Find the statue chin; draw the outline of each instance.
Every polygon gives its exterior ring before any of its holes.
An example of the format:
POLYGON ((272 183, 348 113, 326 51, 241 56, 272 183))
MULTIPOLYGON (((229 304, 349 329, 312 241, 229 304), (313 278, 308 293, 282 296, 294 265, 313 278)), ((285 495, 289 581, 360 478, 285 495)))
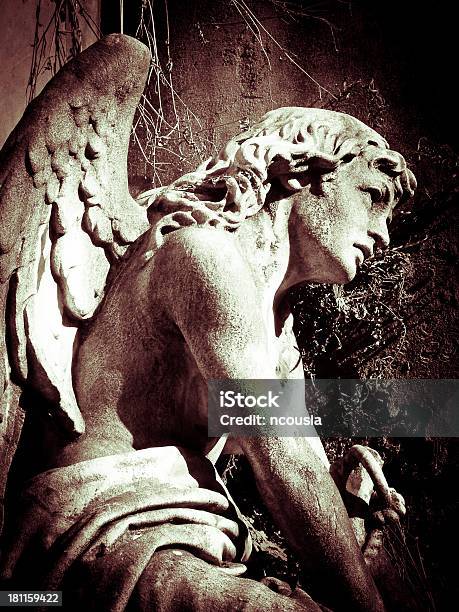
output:
POLYGON ((326 271, 331 278, 331 280, 320 282, 326 282, 345 285, 355 279, 360 266, 363 262, 363 256, 356 256, 356 250, 354 247, 351 252, 344 252, 342 255, 332 254, 332 261, 326 271))
POLYGON ((358 265, 348 257, 348 261, 344 258, 341 259, 336 259, 333 261, 333 265, 329 265, 327 268, 319 272, 316 276, 297 284, 300 285, 310 282, 328 284, 335 284, 344 285, 354 280, 358 270, 358 265))
POLYGON ((341 272, 339 279, 332 281, 336 284, 341 284, 343 285, 348 283, 355 279, 358 269, 355 265, 353 266, 342 267, 341 272))

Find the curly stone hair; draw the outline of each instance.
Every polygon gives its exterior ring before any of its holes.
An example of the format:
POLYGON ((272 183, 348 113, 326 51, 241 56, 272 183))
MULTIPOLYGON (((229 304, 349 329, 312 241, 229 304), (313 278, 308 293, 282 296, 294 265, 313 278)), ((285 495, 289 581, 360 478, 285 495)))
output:
POLYGON ((200 165, 196 171, 185 175, 166 187, 145 192, 138 199, 139 203, 147 205, 150 222, 155 225, 158 245, 162 243, 164 235, 181 227, 193 225, 221 227, 232 232, 247 218, 257 213, 264 205, 272 182, 277 178, 282 178, 282 184, 288 191, 295 192, 302 188, 299 178, 315 173, 320 176, 329 173, 358 156, 364 156, 370 165, 389 176, 393 182, 395 200, 404 200, 413 195, 416 184, 415 178, 400 154, 389 149, 388 143, 376 132, 358 120, 348 115, 329 110, 298 107, 287 107, 270 111, 249 130, 231 139, 218 154, 200 165))

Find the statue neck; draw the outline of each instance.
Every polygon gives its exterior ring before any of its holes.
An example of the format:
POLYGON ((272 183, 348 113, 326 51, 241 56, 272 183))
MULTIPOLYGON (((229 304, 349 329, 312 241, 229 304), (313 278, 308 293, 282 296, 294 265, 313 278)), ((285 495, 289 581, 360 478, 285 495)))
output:
POLYGON ((256 287, 259 292, 261 309, 267 324, 275 329, 277 336, 281 333, 283 324, 289 313, 286 309, 285 291, 279 296, 279 290, 283 284, 289 263, 290 251, 288 228, 289 211, 282 201, 276 204, 275 211, 264 208, 252 217, 247 218, 236 232, 238 246, 244 258, 251 270, 256 287))

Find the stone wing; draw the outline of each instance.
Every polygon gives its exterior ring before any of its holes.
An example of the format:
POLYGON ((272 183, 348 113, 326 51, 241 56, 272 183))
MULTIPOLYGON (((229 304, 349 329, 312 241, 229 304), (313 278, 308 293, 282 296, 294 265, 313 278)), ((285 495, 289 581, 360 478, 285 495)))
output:
POLYGON ((75 337, 81 322, 91 318, 104 295, 104 287, 110 267, 148 227, 146 210, 132 199, 128 191, 127 152, 134 113, 146 81, 150 58, 147 48, 134 39, 120 35, 110 35, 96 43, 66 65, 30 105, 0 154, 0 497, 21 428, 23 412, 19 406, 22 390, 26 388, 38 393, 48 401, 69 431, 77 434, 84 431, 84 423, 75 398, 71 377, 72 353, 75 337))

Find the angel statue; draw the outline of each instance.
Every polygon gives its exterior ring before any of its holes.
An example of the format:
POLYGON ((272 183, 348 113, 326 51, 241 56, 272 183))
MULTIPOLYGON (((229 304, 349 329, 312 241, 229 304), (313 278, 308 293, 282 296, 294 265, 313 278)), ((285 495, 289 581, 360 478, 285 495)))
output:
MULTIPOLYGON (((386 608, 366 554, 359 544, 319 437, 207 437, 207 381, 211 379, 302 379, 287 297, 290 288, 304 282, 348 283, 375 247, 389 244, 387 224, 396 203, 414 194, 415 180, 401 155, 391 150, 382 136, 351 116, 321 109, 283 108, 269 112, 247 131, 231 139, 217 155, 168 186, 146 192, 135 201, 128 192, 127 153, 132 120, 150 67, 148 49, 128 36, 110 34, 65 66, 28 108, 2 150, 0 211, 2 484, 10 470, 1 561, 2 588, 62 591, 65 610, 326 610, 381 611, 386 608), (246 453, 265 506, 306 569, 327 587, 318 600, 297 587, 289 593, 243 576, 251 548, 247 525, 213 466, 225 445, 246 453)), ((362 463, 386 501, 385 511, 403 515, 403 499, 387 485, 373 453, 355 446, 342 464, 342 477, 362 463)))

